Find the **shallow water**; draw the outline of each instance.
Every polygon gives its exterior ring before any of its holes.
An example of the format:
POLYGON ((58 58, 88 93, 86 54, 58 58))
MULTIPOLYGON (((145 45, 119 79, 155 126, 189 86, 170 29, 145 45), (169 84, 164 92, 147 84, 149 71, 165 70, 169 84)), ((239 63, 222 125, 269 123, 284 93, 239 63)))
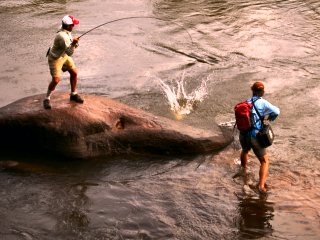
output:
MULTIPOLYGON (((270 193, 266 196, 259 196, 247 185, 257 183, 259 163, 251 154, 247 176, 232 177, 238 172, 239 144, 235 143, 216 155, 181 158, 113 159, 97 159, 90 162, 73 161, 48 157, 19 156, 2 156, 0 172, 0 233, 2 239, 259 239, 319 239, 320 233, 320 150, 319 113, 320 99, 319 62, 320 4, 316 1, 207 1, 164 1, 112 1, 90 0, 74 1, 8 0, 0 2, 0 17, 2 24, 0 39, 0 107, 26 96, 45 92, 50 79, 45 55, 64 14, 72 14, 80 19, 80 24, 75 30, 74 35, 79 35, 101 23, 118 18, 134 16, 152 16, 177 23, 151 19, 138 19, 117 22, 100 28, 83 37, 74 57, 79 70, 79 92, 108 96, 155 114, 175 119, 159 82, 159 78, 171 87, 183 76, 187 93, 191 92, 206 80, 208 93, 203 101, 188 115, 179 120, 191 125, 208 129, 213 128, 215 123, 233 121, 233 106, 250 96, 250 84, 258 79, 266 82, 266 99, 280 107, 282 114, 273 126, 276 134, 276 142, 268 150, 270 157, 270 168, 268 182, 270 193)), ((67 76, 65 74, 57 90, 69 91, 67 76)))

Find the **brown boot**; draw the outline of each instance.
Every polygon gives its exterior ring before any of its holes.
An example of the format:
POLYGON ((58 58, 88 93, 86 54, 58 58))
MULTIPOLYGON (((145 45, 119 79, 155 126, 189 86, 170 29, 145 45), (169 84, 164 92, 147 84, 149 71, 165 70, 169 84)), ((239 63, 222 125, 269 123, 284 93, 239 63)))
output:
POLYGON ((49 99, 45 99, 43 102, 43 105, 45 109, 51 109, 52 107, 49 99))
POLYGON ((73 102, 81 103, 81 105, 84 101, 83 97, 82 99, 81 96, 78 94, 74 94, 76 95, 70 95, 70 101, 75 101, 73 102))

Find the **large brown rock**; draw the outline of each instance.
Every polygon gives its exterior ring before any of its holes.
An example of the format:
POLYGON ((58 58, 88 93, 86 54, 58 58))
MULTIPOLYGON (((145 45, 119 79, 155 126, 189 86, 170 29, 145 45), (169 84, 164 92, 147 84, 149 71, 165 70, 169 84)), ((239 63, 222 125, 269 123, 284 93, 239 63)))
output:
POLYGON ((56 92, 52 99, 53 108, 49 110, 43 109, 42 102, 44 95, 36 95, 19 100, 0 109, 0 149, 10 149, 16 151, 48 151, 69 157, 82 158, 105 156, 144 154, 154 153, 159 154, 195 154, 216 151, 228 145, 232 140, 231 134, 226 134, 193 128, 176 121, 156 116, 104 97, 84 94, 85 104, 78 104, 69 102, 69 94, 56 92))

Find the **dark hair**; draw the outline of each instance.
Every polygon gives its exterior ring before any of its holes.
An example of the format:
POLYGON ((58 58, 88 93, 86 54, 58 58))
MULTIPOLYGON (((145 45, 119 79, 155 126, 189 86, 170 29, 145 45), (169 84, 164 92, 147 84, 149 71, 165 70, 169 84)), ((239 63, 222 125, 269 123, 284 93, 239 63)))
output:
MULTIPOLYGON (((66 24, 65 25, 62 21, 62 29, 68 30, 66 29, 71 25, 66 24)), ((75 24, 70 24, 73 25, 75 24)))
POLYGON ((257 96, 262 97, 264 94, 264 89, 260 90, 253 90, 253 96, 257 96))

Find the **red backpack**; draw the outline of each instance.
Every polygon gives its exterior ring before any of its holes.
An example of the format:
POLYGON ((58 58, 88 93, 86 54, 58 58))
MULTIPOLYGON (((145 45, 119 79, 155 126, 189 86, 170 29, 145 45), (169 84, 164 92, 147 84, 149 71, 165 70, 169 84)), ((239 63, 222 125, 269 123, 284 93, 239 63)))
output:
POLYGON ((250 103, 245 101, 245 102, 238 103, 234 108, 235 114, 236 123, 237 127, 240 131, 249 131, 251 128, 251 113, 253 105, 250 103))

